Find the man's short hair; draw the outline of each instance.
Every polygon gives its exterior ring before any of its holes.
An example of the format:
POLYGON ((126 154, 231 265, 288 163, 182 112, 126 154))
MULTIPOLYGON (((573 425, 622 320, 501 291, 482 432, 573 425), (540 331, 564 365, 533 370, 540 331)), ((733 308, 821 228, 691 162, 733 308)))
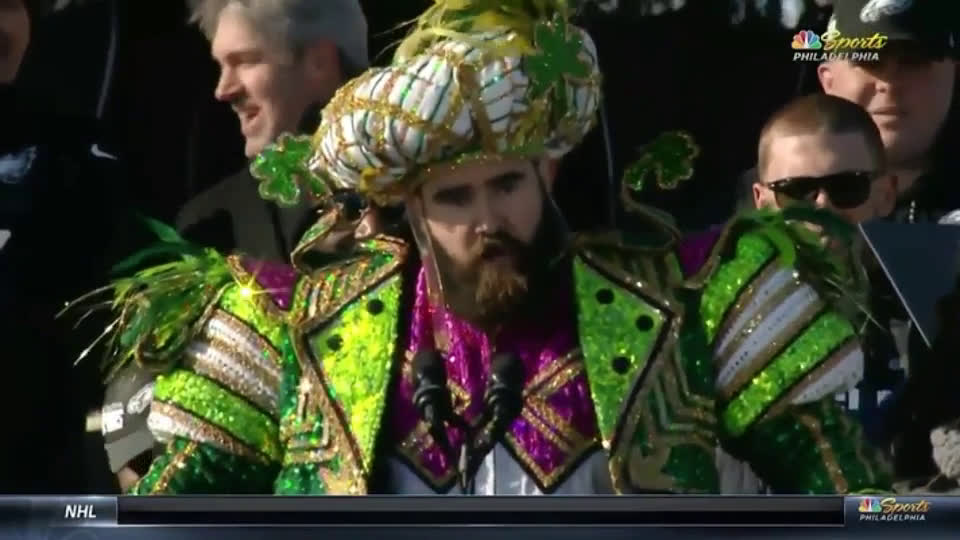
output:
POLYGON ((769 164, 771 143, 775 137, 827 134, 833 135, 850 134, 859 134, 863 136, 869 150, 874 157, 879 171, 886 167, 886 155, 879 130, 868 113, 856 103, 834 96, 819 92, 795 99, 777 111, 767 122, 761 132, 758 148, 757 178, 762 178, 769 164))
POLYGON ((190 22, 197 23, 208 39, 212 39, 216 31, 220 15, 225 8, 234 5, 241 10, 255 28, 269 38, 295 52, 319 40, 327 40, 333 42, 339 50, 344 78, 353 77, 369 67, 367 22, 358 0, 189 0, 191 11, 190 22))

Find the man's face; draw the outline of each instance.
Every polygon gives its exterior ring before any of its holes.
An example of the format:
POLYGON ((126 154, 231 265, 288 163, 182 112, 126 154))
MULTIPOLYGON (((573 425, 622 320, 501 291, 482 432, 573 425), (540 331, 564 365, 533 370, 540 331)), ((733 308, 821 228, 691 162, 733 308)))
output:
POLYGON ((821 65, 817 71, 825 92, 857 103, 868 111, 880 130, 890 163, 894 166, 911 166, 927 157, 946 118, 951 105, 955 76, 955 63, 951 60, 932 60, 913 54, 880 51, 880 62, 855 63, 845 60, 832 61, 821 65))
POLYGON ((295 131, 308 106, 329 97, 336 88, 330 88, 330 76, 318 76, 317 70, 339 70, 339 65, 326 67, 318 64, 315 59, 298 56, 279 44, 272 42, 254 28, 243 12, 235 5, 228 5, 220 15, 217 27, 211 43, 212 55, 219 65, 221 72, 215 95, 216 99, 230 104, 239 118, 242 132, 246 140, 245 155, 252 158, 282 133, 295 131))
POLYGON ((29 16, 23 0, 0 0, 0 84, 9 84, 14 80, 18 72, 30 39, 30 25, 29 16))
POLYGON ((527 160, 506 160, 501 162, 465 164, 425 182, 413 204, 418 204, 427 232, 431 238, 442 277, 460 292, 460 307, 481 319, 487 319, 508 313, 526 298, 529 287, 528 279, 537 267, 543 268, 547 261, 540 260, 548 232, 544 226, 545 189, 552 185, 554 171, 547 161, 537 165, 527 160))
POLYGON ((820 178, 828 188, 811 191, 806 198, 794 193, 797 200, 808 200, 817 207, 832 210, 850 222, 856 224, 888 214, 894 206, 896 194, 893 177, 883 176, 876 178, 862 192, 854 186, 863 179, 846 178, 838 173, 860 172, 875 173, 878 167, 877 159, 870 151, 863 136, 855 133, 834 134, 794 135, 775 137, 769 143, 767 167, 760 173, 760 180, 754 187, 754 200, 757 207, 781 208, 795 199, 780 193, 780 197, 770 185, 785 179, 811 179, 807 185, 814 186, 820 178), (854 199, 863 198, 863 202, 849 208, 839 207, 849 205, 839 200, 832 200, 828 191, 831 187, 838 190, 849 189, 841 192, 854 199), (852 195, 859 192, 861 196, 852 195))

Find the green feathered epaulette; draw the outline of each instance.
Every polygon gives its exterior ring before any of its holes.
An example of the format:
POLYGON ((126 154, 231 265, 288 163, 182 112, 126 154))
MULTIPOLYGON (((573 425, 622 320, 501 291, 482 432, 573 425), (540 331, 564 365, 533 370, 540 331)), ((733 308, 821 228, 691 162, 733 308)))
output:
POLYGON ((104 349, 103 367, 107 381, 132 359, 149 368, 162 369, 176 362, 196 332, 198 324, 233 278, 225 257, 213 249, 192 245, 179 236, 175 230, 159 222, 147 219, 147 224, 159 238, 158 244, 137 253, 114 267, 114 273, 121 274, 142 267, 147 261, 162 257, 176 260, 136 270, 130 277, 123 277, 68 304, 61 314, 76 307, 87 306, 80 321, 101 310, 111 311, 112 321, 96 340, 79 355, 78 363, 101 345, 104 349))

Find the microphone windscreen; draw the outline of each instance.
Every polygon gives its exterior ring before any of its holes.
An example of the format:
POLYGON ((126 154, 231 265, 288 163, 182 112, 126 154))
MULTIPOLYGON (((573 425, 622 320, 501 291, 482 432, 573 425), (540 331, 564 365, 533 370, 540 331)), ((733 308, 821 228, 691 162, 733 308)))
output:
POLYGON ((444 360, 442 356, 438 351, 431 349, 417 351, 413 359, 412 364, 414 376, 417 381, 426 380, 439 385, 445 386, 446 382, 446 372, 444 360))
POLYGON ((491 363, 491 374, 501 384, 512 389, 521 389, 524 383, 525 373, 524 367, 522 361, 516 354, 510 353, 499 353, 492 358, 491 363))

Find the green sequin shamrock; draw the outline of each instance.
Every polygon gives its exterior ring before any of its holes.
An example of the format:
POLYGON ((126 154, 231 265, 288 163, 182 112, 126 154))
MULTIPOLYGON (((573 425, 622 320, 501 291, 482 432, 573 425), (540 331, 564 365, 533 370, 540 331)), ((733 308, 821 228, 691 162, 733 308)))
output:
POLYGON ((259 181, 259 193, 262 198, 287 207, 294 206, 300 202, 302 191, 305 187, 313 197, 319 198, 329 194, 331 190, 323 180, 308 168, 307 164, 313 152, 310 137, 284 134, 260 153, 251 164, 250 171, 253 177, 259 181))
POLYGON ((627 168, 623 177, 623 184, 637 193, 645 187, 646 182, 652 178, 661 189, 675 189, 681 181, 690 179, 694 172, 693 162, 701 151, 689 134, 681 131, 670 131, 661 134, 650 143, 644 147, 641 157, 627 168))
POLYGON ((524 58, 524 69, 530 80, 529 92, 532 99, 539 99, 549 91, 553 91, 555 100, 554 109, 562 116, 567 106, 566 85, 566 78, 587 78, 590 74, 590 67, 579 58, 583 48, 583 43, 578 33, 569 31, 568 24, 558 15, 552 21, 538 23, 534 30, 534 40, 538 51, 524 58))

